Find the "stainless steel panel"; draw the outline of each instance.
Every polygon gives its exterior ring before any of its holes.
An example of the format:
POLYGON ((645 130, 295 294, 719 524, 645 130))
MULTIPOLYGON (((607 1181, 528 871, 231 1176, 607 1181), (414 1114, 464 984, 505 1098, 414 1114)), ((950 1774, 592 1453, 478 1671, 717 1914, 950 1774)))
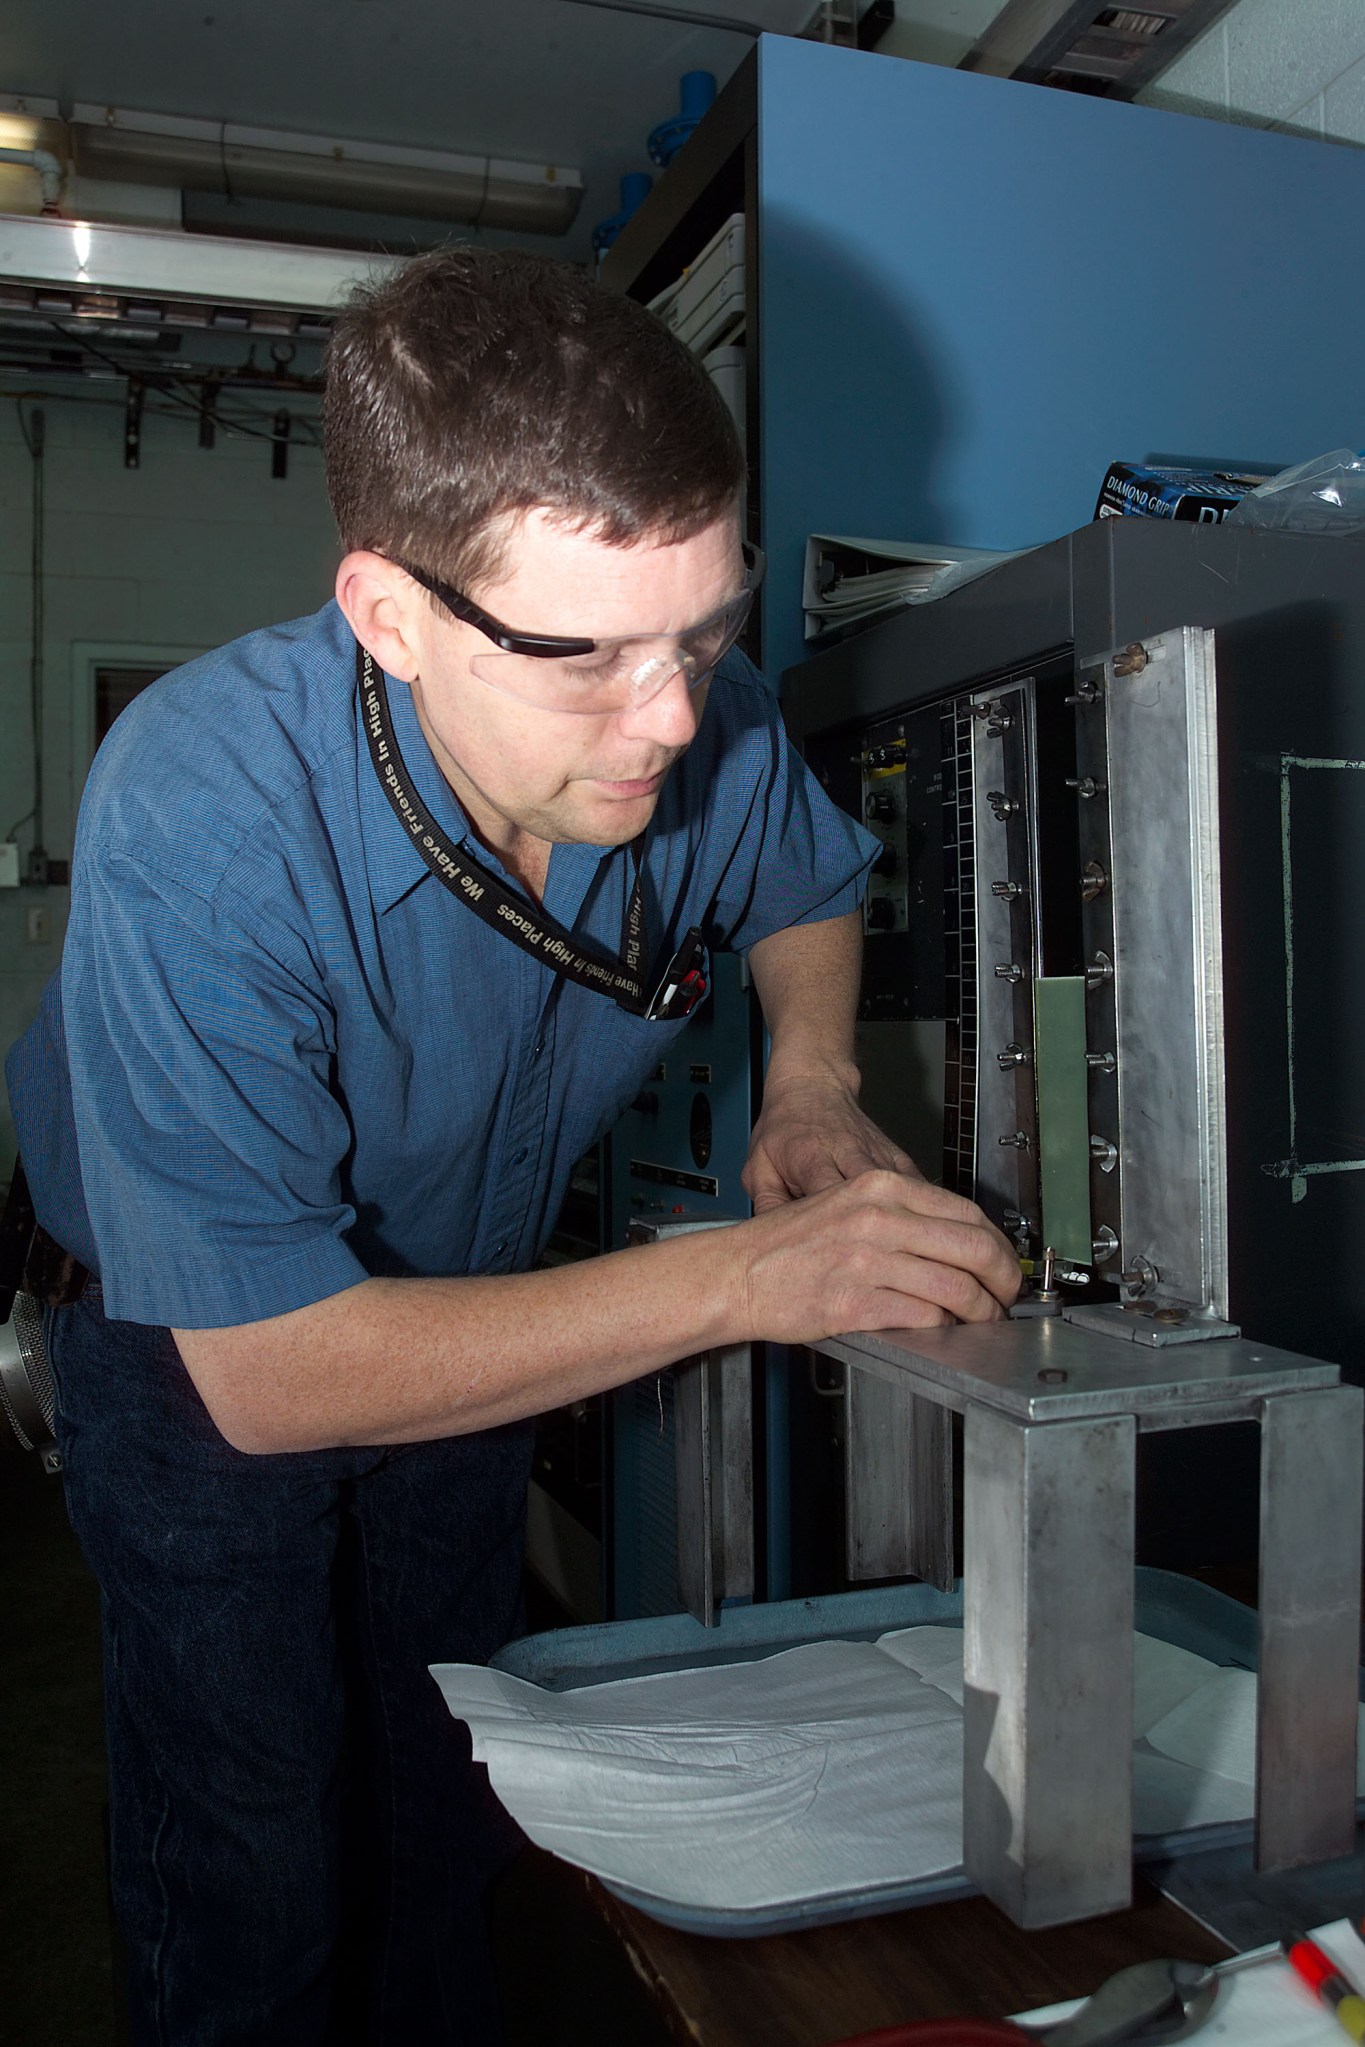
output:
POLYGON ((1189 628, 1152 638, 1134 655, 1109 662, 1105 682, 1107 730, 1119 1131, 1120 1166, 1124 1267, 1145 1259, 1155 1270, 1158 1294, 1227 1314, 1226 1137, 1214 654, 1212 632, 1189 628))
POLYGON ((856 1369, 845 1370, 845 1510, 847 1575, 854 1581, 910 1575, 947 1591, 954 1583, 952 1425, 950 1410, 917 1396, 911 1388, 856 1369))
POLYGON ((911 1381, 914 1390, 960 1411, 979 1402, 1021 1420, 1047 1421, 1128 1413, 1136 1415, 1144 1429, 1196 1425, 1216 1419, 1259 1418, 1259 1403, 1270 1394, 1332 1388, 1339 1384, 1340 1368, 1236 1337, 1140 1354, 1136 1346, 1072 1326, 1057 1316, 942 1328, 853 1334, 825 1340, 812 1347, 861 1369, 911 1381))
POLYGON ((1365 1397, 1356 1386, 1267 1399, 1262 1415, 1260 1629, 1257 1740, 1256 1866, 1260 1870, 1289 1869, 1351 1853, 1354 1848, 1362 1523, 1362 1425, 1365 1397))
POLYGON ((1135 1425, 1130 1417, 1029 1428, 975 1404, 965 1422, 964 1863, 970 1877, 1022 1927, 1048 1926, 1119 1909, 1130 1903, 1132 1866, 1133 1528, 1135 1425))

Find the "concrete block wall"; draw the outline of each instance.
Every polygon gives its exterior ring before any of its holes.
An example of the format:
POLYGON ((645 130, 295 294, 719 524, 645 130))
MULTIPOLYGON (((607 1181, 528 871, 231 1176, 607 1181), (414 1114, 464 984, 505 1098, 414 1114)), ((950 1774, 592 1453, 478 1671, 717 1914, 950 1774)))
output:
MULTIPOLYGON (((25 414, 40 405, 45 415, 44 839, 49 856, 68 859, 94 731, 91 659, 170 665, 264 624, 313 610, 329 596, 338 549, 324 488, 320 452, 297 441, 291 446, 287 479, 272 479, 270 443, 220 433, 212 451, 198 448, 196 418, 144 413, 140 468, 124 468, 122 386, 83 384, 75 394, 25 398, 25 414)), ((0 673, 7 742, 0 750, 0 837, 32 807, 32 761, 30 716, 32 463, 20 430, 16 401, 21 385, 0 386, 0 673)), ((0 1048, 7 1048, 31 1018, 46 980, 58 963, 70 894, 68 890, 0 889, 0 1048), (49 935, 35 943, 28 936, 28 910, 45 905, 49 935)), ((15 1149, 8 1097, 0 1098, 0 1179, 8 1179, 15 1149)), ((22 863, 33 840, 27 823, 17 833, 22 863)), ((294 406, 300 434, 305 430, 303 407, 294 406)))
POLYGON ((1365 9, 1360 0, 1240 0, 1141 96, 1146 103, 1169 109, 1365 145, 1365 9))

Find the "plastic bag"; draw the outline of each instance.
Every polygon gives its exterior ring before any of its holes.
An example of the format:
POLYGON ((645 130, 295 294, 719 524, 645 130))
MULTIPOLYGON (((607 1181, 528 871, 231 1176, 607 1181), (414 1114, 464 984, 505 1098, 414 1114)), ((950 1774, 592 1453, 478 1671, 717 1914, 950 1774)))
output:
POLYGON ((1365 533, 1365 454, 1345 447, 1285 469, 1248 494, 1225 515, 1224 525, 1243 525, 1321 535, 1365 533))

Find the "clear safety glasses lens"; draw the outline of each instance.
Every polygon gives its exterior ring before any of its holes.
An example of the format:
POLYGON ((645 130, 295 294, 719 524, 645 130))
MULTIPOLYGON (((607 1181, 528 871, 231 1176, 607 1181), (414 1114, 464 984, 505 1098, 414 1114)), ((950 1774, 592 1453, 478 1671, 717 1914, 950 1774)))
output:
POLYGON ((599 643, 590 654, 568 657, 537 657, 482 648, 470 658, 470 669, 480 680, 504 693, 539 708, 591 715, 638 709, 651 701, 680 672, 692 690, 708 680, 717 665, 738 639, 751 606, 753 591, 747 588, 724 613, 673 640, 639 636, 599 643))

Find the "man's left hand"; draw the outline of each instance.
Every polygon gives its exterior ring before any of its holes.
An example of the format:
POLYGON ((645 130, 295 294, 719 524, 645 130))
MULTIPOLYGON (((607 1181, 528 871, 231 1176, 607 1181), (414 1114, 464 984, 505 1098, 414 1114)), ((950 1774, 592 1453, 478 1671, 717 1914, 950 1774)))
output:
POLYGON ((741 1180, 757 1214, 803 1196, 811 1195, 872 1170, 887 1169, 922 1178, 915 1163, 864 1114, 850 1088, 833 1074, 829 1077, 795 1078, 768 1084, 760 1117, 754 1129, 741 1180))

